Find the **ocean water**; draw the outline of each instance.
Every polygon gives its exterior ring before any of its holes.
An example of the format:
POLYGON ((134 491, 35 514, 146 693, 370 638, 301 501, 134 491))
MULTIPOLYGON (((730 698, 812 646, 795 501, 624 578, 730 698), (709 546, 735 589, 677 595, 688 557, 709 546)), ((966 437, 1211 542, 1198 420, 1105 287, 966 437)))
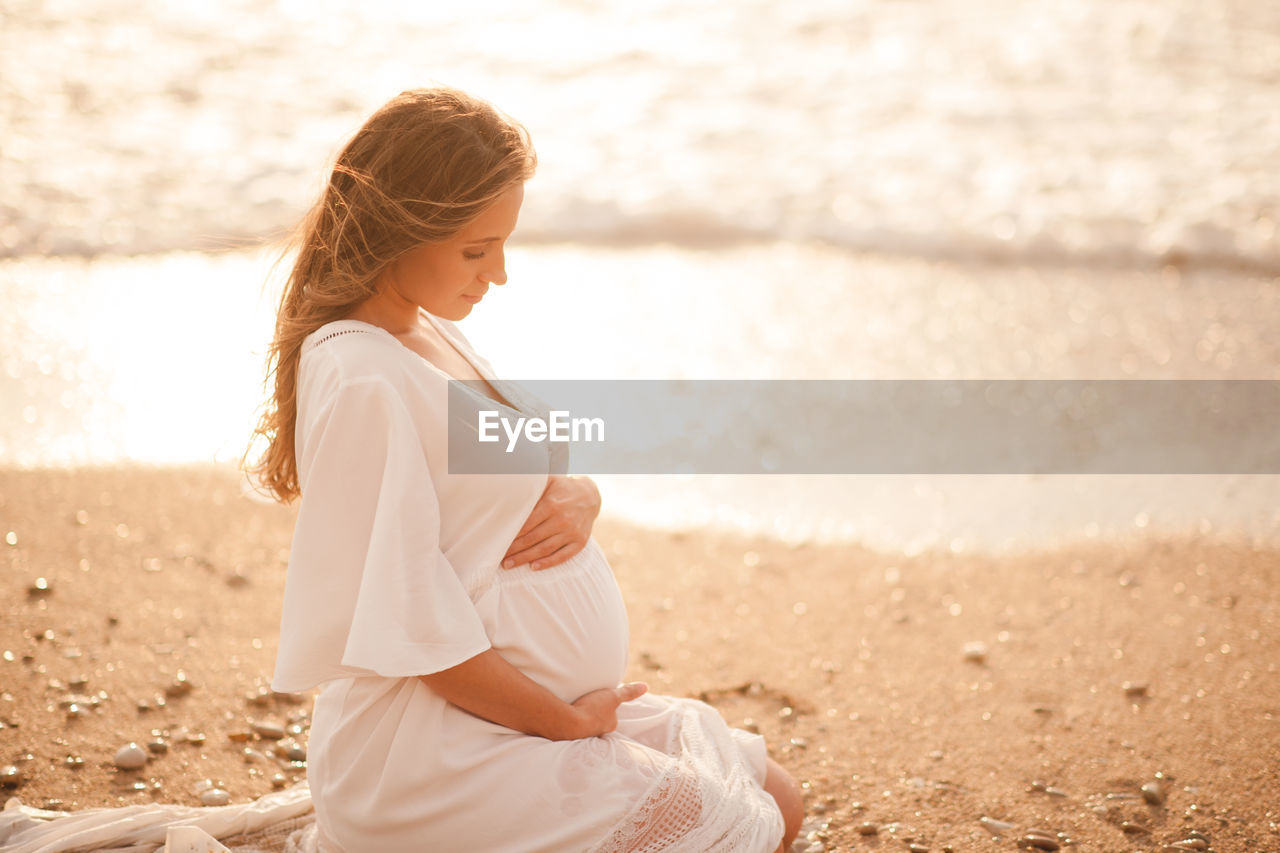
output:
POLYGON ((7 254, 132 253, 231 245, 287 227, 311 199, 322 165, 371 110, 401 89, 440 81, 480 93, 529 125, 543 165, 524 216, 523 239, 533 242, 712 245, 741 241, 818 240, 842 247, 925 256, 1124 262, 1212 262, 1276 273, 1280 265, 1280 5, 1256 0, 994 0, 980 4, 958 0, 739 0, 733 3, 480 0, 476 3, 304 0, 185 3, 162 0, 0 0, 1 250, 7 254))
MULTIPOLYGON (((1280 5, 1257 2, 876 2, 604 3, 204 3, 0 0, 0 465, 238 461, 261 396, 261 362, 271 323, 272 239, 287 231, 315 194, 330 157, 373 108, 403 88, 444 82, 487 97, 529 126, 541 158, 509 257, 510 286, 494 290, 463 328, 513 378, 1280 378, 1280 5)), ((679 526, 714 524, 794 538, 857 539, 890 548, 1005 546, 1157 529, 1230 532, 1280 542, 1280 479, 1261 475, 1228 477, 768 478, 605 478, 606 509, 646 523, 679 526)))

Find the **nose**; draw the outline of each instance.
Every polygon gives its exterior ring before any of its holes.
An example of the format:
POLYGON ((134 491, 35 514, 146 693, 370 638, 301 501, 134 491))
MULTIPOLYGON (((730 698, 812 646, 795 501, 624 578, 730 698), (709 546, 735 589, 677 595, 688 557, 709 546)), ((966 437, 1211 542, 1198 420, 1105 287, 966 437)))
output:
POLYGON ((505 251, 500 247, 489 252, 489 257, 492 259, 491 264, 486 267, 482 277, 493 285, 504 285, 507 281, 507 277, 505 269, 505 251))

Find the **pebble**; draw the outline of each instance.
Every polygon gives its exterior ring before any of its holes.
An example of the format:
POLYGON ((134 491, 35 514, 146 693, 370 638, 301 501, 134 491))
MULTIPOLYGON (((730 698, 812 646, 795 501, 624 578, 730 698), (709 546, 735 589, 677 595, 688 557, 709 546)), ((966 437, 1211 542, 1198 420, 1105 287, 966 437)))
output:
POLYGON ((1166 800, 1166 795, 1161 785, 1157 782, 1149 782, 1141 786, 1141 794, 1143 799, 1147 804, 1155 806, 1160 806, 1164 804, 1166 800))
POLYGON ((276 746, 275 751, 277 755, 292 762, 305 762, 307 759, 306 749, 295 741, 283 741, 276 746))
POLYGON ((200 793, 200 798, 203 805, 208 806, 222 806, 227 805, 230 801, 230 796, 228 792, 219 788, 210 788, 200 793))
POLYGON ((139 769, 147 763, 147 753, 135 743, 131 742, 116 752, 114 762, 117 768, 127 770, 139 769))
POLYGON ((202 732, 195 733, 191 733, 186 736, 186 742, 193 745, 198 746, 203 745, 206 741, 206 735, 202 732))
POLYGON ((39 577, 28 587, 28 594, 33 597, 47 596, 53 592, 47 579, 43 577, 39 577))
POLYGON ((1187 850, 1204 851, 1208 849, 1208 843, 1198 839, 1188 838, 1171 845, 1174 848, 1180 850, 1187 850))
POLYGON ((18 787, 22 782, 22 775, 20 769, 15 765, 6 765, 0 768, 0 786, 7 787, 18 787))
POLYGON ((858 825, 857 830, 858 834, 862 836, 873 836, 878 834, 879 830, 878 825, 872 822, 863 822, 858 825))
POLYGON ((68 755, 64 760, 64 766, 70 769, 80 769, 85 765, 85 760, 79 756, 68 755))
POLYGON ((989 650, 987 644, 981 641, 973 641, 965 644, 963 648, 963 657, 965 661, 973 663, 985 663, 989 650))
POLYGON ((1066 791, 1056 787, 1050 786, 1045 789, 1045 793, 1052 797, 1065 798, 1069 796, 1066 791))
POLYGON ((1148 684, 1145 682, 1135 682, 1125 681, 1122 685, 1125 694, 1131 697, 1143 697, 1147 695, 1148 691, 1148 684))
POLYGON ((1210 839, 1208 835, 1198 831, 1194 830, 1187 833, 1187 840, 1198 840, 1202 841, 1207 845, 1210 843, 1210 839))
POLYGON ((1056 839, 1043 835, 1033 834, 1027 833, 1019 841, 1020 846, 1028 846, 1037 850, 1050 851, 1058 851, 1060 846, 1056 839))
POLYGON ((166 687, 165 692, 168 697, 175 698, 187 695, 193 690, 194 686, 188 679, 184 672, 179 671, 171 684, 166 687))
POLYGON ((908 844, 909 853, 929 853, 929 848, 923 844, 915 843, 908 844))
POLYGON ((1149 834, 1150 830, 1145 826, 1129 821, 1123 821, 1120 826, 1122 831, 1127 834, 1149 834))
POLYGON ((163 754, 167 752, 170 746, 162 739, 157 739, 148 743, 147 747, 150 752, 154 754, 163 754))
POLYGON ((252 723, 252 730, 259 736, 265 739, 278 740, 282 739, 285 735, 285 731, 283 725, 272 721, 262 721, 252 723))
POLYGON ((281 773, 275 773, 271 779, 272 784, 274 788, 279 789, 284 788, 288 783, 287 778, 281 773))
POLYGON ((1014 828, 1015 824, 1010 822, 1000 821, 986 816, 979 818, 979 823, 985 828, 993 834, 1000 835, 1014 828))

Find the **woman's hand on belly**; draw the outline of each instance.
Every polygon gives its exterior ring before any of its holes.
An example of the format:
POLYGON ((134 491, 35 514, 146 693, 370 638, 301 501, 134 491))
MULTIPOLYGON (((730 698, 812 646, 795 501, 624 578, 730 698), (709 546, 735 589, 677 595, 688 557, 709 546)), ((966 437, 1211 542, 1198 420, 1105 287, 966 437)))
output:
POLYGON ((588 478, 551 475, 541 496, 503 557, 502 566, 508 569, 528 563, 533 570, 545 569, 563 563, 585 547, 601 505, 600 494, 594 483, 588 478))

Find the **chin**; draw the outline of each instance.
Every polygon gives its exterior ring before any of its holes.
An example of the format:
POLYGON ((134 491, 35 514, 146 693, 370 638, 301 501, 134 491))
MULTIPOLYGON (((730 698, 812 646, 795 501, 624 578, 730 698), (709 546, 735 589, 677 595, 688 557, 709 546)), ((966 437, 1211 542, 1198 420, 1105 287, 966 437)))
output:
POLYGON ((430 312, 437 316, 452 322, 457 322, 467 317, 472 311, 475 306, 464 304, 463 305, 436 312, 430 312))

